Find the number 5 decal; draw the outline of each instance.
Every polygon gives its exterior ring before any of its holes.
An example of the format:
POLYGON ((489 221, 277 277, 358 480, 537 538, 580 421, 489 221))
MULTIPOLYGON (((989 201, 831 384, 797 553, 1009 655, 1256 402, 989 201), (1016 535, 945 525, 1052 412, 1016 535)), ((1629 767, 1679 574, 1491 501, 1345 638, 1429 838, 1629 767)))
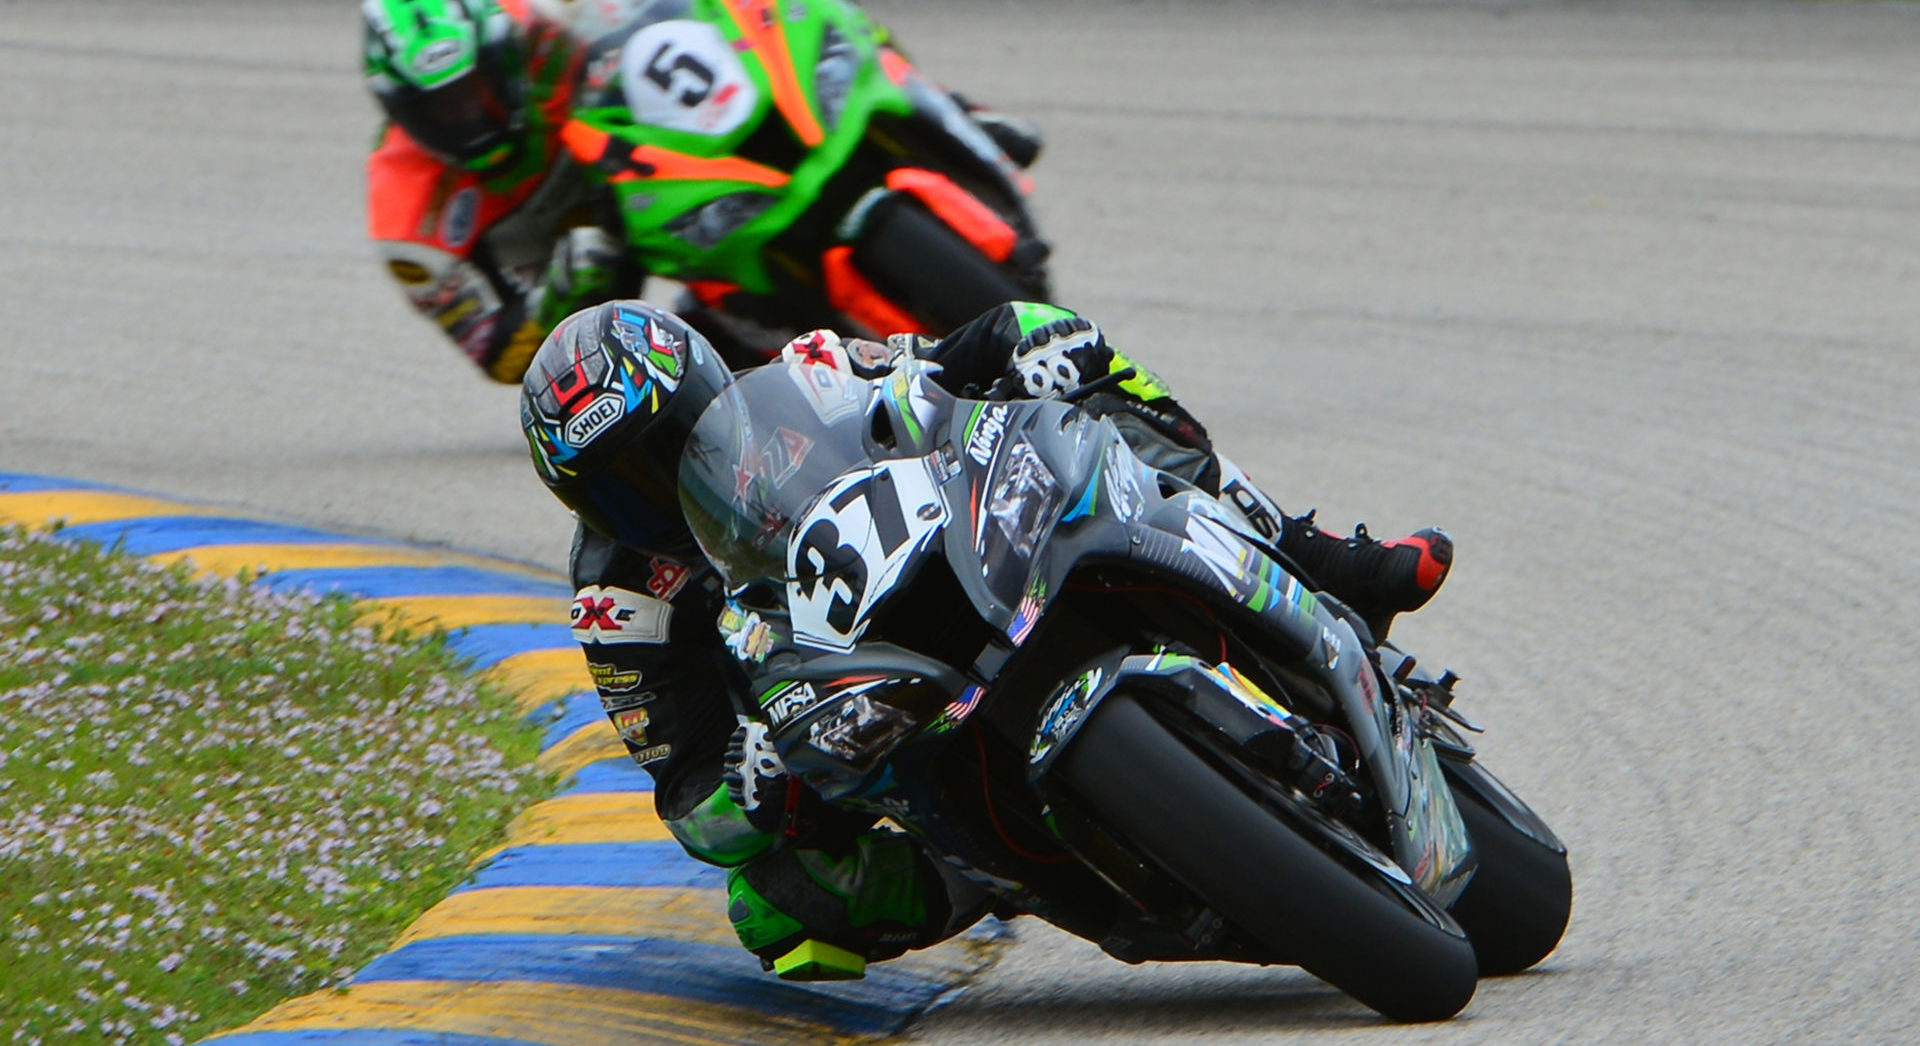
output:
POLYGON ((629 108, 637 121, 664 128, 718 136, 733 131, 755 113, 760 95, 742 62, 714 24, 677 18, 652 24, 637 31, 624 45, 621 60, 621 85, 629 108))
POLYGON ((668 41, 661 44, 644 68, 644 75, 664 92, 671 93, 676 82, 676 74, 683 72, 690 75, 691 83, 674 97, 682 106, 691 107, 698 105, 709 97, 715 80, 715 73, 693 54, 683 51, 674 53, 674 42, 668 41))
POLYGON ((865 629, 867 616, 930 538, 948 519, 947 509, 923 460, 912 459, 885 462, 836 478, 798 527, 789 549, 788 603, 796 638, 810 645, 843 651, 849 649, 865 629))

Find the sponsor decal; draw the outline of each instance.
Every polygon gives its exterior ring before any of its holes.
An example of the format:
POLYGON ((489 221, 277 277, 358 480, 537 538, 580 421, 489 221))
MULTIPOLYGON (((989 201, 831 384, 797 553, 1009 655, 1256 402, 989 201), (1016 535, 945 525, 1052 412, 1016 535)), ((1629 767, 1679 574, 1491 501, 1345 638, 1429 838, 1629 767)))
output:
POLYGON ((1092 696, 1099 688, 1104 676, 1104 669, 1097 668, 1078 679, 1072 686, 1055 698, 1041 716, 1040 725, 1030 748, 1030 763, 1038 764, 1051 752, 1063 734, 1071 730, 1087 712, 1092 696))
POLYGON ((472 298, 461 298, 451 303, 434 314, 434 318, 445 330, 455 330, 465 321, 471 318, 480 306, 478 302, 472 298))
POLYGON ((476 228, 481 195, 477 186, 469 186, 453 194, 443 212, 439 228, 439 238, 449 247, 458 249, 465 246, 472 238, 476 228))
POLYGON ((666 643, 672 612, 671 604, 641 593, 614 586, 588 586, 579 590, 570 609, 570 625, 574 638, 581 643, 621 644, 626 643, 666 643))
POLYGON ((671 755, 674 747, 670 744, 661 744, 634 751, 631 755, 634 762, 644 767, 649 764, 665 759, 671 755))
POLYGON ((413 63, 415 70, 422 76, 430 76, 447 68, 464 55, 466 49, 462 40, 454 38, 443 38, 429 44, 421 50, 413 63))
POLYGON ((1322 650, 1326 668, 1331 671, 1338 667, 1341 657, 1341 643, 1339 637, 1329 629, 1323 626, 1321 632, 1322 650))
POLYGON ((619 694, 629 693, 637 689, 642 679, 642 673, 637 670, 623 670, 617 665, 589 660, 588 667, 597 689, 603 692, 603 707, 607 707, 604 693, 619 694))
POLYGON ((776 428, 773 435, 760 451, 761 461, 765 474, 776 488, 782 487, 801 468, 814 445, 813 440, 782 425, 776 428))
POLYGON ((763 710, 776 730, 818 702, 818 693, 810 682, 785 687, 763 704, 763 710))
POLYGON ((774 635, 771 626, 756 612, 743 612, 730 606, 720 614, 719 629, 727 646, 737 659, 758 663, 764 660, 774 646, 774 635))
POLYGON ((1371 711, 1380 701, 1380 695, 1371 666, 1363 661, 1356 673, 1359 688, 1366 708, 1371 711))
POLYGON ((658 694, 648 691, 639 693, 622 695, 601 693, 600 700, 603 709, 610 714, 651 703, 658 694))
POLYGON ((1277 540, 1280 530, 1278 523, 1259 498, 1246 484, 1236 478, 1223 487, 1221 493, 1224 499, 1239 510, 1260 536, 1270 541, 1277 540))
POLYGON ((622 53, 618 50, 612 50, 590 61, 585 68, 584 79, 589 90, 598 91, 606 87, 619 75, 622 53))
POLYGON ((590 441, 624 416, 626 408, 624 397, 620 393, 610 391, 599 394, 581 410, 568 420, 563 428, 563 436, 570 445, 577 448, 584 448, 590 441))
POLYGON ((1010 409, 1004 404, 993 404, 986 409, 967 441, 966 454, 981 467, 989 463, 1006 426, 1010 409))
POLYGON ((623 740, 637 747, 646 747, 648 739, 646 729, 649 724, 649 713, 643 708, 634 708, 614 713, 611 717, 616 729, 623 740))
POLYGON ((394 277, 402 283, 409 285, 422 285, 431 282, 433 276, 426 267, 416 262, 399 259, 389 260, 389 268, 394 277))
POLYGON ((650 560, 650 575, 646 585, 648 594, 659 600, 670 601, 682 590, 691 574, 691 568, 686 564, 661 557, 655 557, 650 560))
POLYGON ((890 351, 886 344, 863 338, 853 338, 844 342, 844 346, 851 361, 855 366, 869 371, 878 370, 888 366, 891 360, 890 351))

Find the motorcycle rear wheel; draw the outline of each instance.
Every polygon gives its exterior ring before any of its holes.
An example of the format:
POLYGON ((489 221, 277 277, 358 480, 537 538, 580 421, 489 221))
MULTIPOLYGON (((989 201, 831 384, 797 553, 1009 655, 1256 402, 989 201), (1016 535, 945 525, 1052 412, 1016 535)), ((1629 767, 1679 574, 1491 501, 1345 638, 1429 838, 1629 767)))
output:
POLYGON ((1447 1019, 1462 1010, 1474 995, 1478 974, 1471 943, 1453 920, 1410 886, 1392 881, 1380 870, 1335 859, 1213 766, 1130 695, 1118 691, 1102 701, 1062 755, 1056 774, 1122 839, 1200 897, 1218 914, 1297 964, 1391 1019, 1411 1022, 1447 1019))

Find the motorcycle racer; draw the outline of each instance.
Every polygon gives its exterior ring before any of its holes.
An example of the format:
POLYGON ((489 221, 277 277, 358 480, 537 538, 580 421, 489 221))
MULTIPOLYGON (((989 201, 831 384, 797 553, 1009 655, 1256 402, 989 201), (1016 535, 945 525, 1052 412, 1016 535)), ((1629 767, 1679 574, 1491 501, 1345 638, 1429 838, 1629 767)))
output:
MULTIPOLYGON (((370 237, 415 310, 434 321, 489 379, 509 384, 519 381, 539 343, 560 319, 587 306, 639 293, 647 274, 644 261, 626 248, 618 205, 602 173, 573 154, 564 138, 594 44, 643 15, 647 0, 611 0, 590 5, 558 0, 362 0, 365 78, 388 120, 367 163, 370 237)), ((678 311, 736 356, 746 340, 764 341, 768 317, 734 317, 720 310, 764 311, 748 300, 704 303, 686 294, 678 311)), ((1030 124, 983 110, 955 95, 979 127, 1024 168, 1039 154, 1040 138, 1030 124)), ((875 25, 875 38, 897 52, 885 30, 875 25)))
MULTIPOLYGON (((635 761, 652 773, 659 816, 692 857, 729 869, 730 918, 744 945, 781 977, 859 977, 865 965, 946 939, 987 910, 987 895, 903 834, 875 826, 876 818, 825 804, 785 771, 760 725, 735 714, 755 707, 744 667, 766 659, 772 641, 765 620, 730 601, 726 581, 695 544, 677 490, 680 455, 700 414, 733 380, 703 336, 671 314, 634 300, 595 307, 566 318, 542 344, 523 382, 521 421, 541 480, 580 517, 570 561, 577 593, 571 619, 605 708, 635 761)), ((1029 303, 1000 305, 941 340, 896 336, 883 345, 817 331, 794 340, 782 354, 862 377, 882 376, 908 354, 941 366, 935 380, 958 395, 994 398, 1076 396, 1085 409, 1113 420, 1144 461, 1180 475, 1235 506, 1254 528, 1383 632, 1394 614, 1423 606, 1443 581, 1451 562, 1451 541, 1435 529, 1395 542, 1332 538, 1313 528, 1309 517, 1288 518, 1229 461, 1215 452, 1202 425, 1174 400, 1165 383, 1109 344, 1095 324, 1062 308, 1029 303)))

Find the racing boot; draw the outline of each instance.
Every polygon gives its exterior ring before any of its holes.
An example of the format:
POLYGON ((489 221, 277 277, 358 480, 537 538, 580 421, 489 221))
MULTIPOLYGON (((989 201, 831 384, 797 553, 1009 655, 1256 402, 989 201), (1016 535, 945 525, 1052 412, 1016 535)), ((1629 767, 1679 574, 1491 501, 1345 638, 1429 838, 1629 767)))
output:
POLYGON ((985 892, 924 852, 910 837, 878 828, 831 850, 810 845, 775 851, 728 872, 729 917, 743 945, 761 959, 763 968, 786 980, 832 980, 861 978, 869 962, 883 961, 940 942, 965 929, 985 915, 990 902, 985 892))
POLYGON ((1286 519, 1277 546, 1309 574, 1314 582, 1359 614, 1377 640, 1384 640, 1395 615, 1424 607, 1444 582, 1453 558, 1453 539, 1437 528, 1422 529, 1406 537, 1385 541, 1372 540, 1363 522, 1350 538, 1338 538, 1315 527, 1312 513, 1286 519))

